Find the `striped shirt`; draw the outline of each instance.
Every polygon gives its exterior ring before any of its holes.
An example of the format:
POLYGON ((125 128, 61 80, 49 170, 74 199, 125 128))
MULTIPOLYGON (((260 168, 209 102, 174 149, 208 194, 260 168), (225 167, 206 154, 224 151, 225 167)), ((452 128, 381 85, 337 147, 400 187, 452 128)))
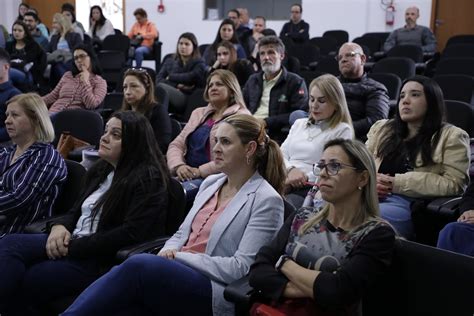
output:
POLYGON ((6 234, 23 231, 24 227, 35 221, 51 214, 54 203, 60 192, 60 188, 62 184, 66 179, 67 173, 65 162, 58 152, 49 144, 41 143, 37 142, 30 146, 11 166, 10 162, 16 150, 16 145, 0 149, 0 214, 8 217, 0 229, 0 238, 6 234))
POLYGON ((49 109, 50 113, 54 113, 62 111, 66 109, 96 109, 103 101, 107 92, 107 82, 99 75, 90 74, 89 84, 85 84, 80 78, 80 75, 73 76, 70 71, 65 73, 52 92, 43 97, 43 99, 49 109))

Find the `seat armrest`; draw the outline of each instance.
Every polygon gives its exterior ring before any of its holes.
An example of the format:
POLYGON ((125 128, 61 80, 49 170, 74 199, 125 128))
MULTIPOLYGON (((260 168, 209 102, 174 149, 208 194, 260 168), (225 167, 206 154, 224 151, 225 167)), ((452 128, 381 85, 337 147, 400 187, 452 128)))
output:
POLYGON ((457 218, 459 215, 459 206, 461 202, 462 196, 457 196, 455 197, 448 197, 438 198, 430 202, 427 206, 427 210, 433 213, 438 214, 442 216, 455 217, 457 218))
POLYGON ((170 237, 166 236, 162 236, 150 241, 122 248, 117 252, 116 259, 117 262, 122 262, 131 256, 136 254, 147 253, 157 254, 163 247, 166 242, 170 237))

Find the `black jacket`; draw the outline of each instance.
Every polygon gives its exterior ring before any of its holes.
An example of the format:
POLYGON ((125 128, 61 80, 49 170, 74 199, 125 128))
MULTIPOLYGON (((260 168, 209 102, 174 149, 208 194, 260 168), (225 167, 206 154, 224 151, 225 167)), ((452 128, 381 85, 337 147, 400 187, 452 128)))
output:
POLYGON ((162 153, 165 155, 169 144, 171 141, 171 133, 172 135, 171 123, 168 112, 168 110, 164 105, 160 104, 155 104, 151 110, 147 113, 145 115, 149 120, 154 132, 155 137, 162 153))
MULTIPOLYGON (((168 195, 162 183, 161 176, 157 173, 150 175, 141 170, 130 176, 128 181, 129 189, 120 199, 124 202, 123 206, 125 210, 123 215, 119 215, 106 223, 100 220, 96 232, 91 235, 71 240, 68 251, 68 257, 80 259, 93 257, 104 264, 112 265, 116 252, 121 248, 147 240, 157 236, 164 235, 167 209, 168 205, 168 195)), ((63 224, 72 234, 81 215, 81 207, 85 199, 95 191, 103 180, 98 176, 92 178, 88 186, 83 188, 76 203, 66 216, 55 222, 48 225, 50 227, 54 224, 63 224)))
POLYGON ((17 54, 15 47, 16 43, 15 41, 11 41, 7 42, 5 47, 6 51, 10 54, 10 58, 12 61, 16 59, 21 59, 21 62, 17 63, 12 62, 11 65, 14 68, 24 71, 24 66, 32 61, 33 65, 30 70, 31 73, 35 82, 38 82, 43 75, 45 69, 47 65, 46 60, 46 55, 41 46, 34 40, 26 43, 24 50, 26 54, 22 55, 17 54))
POLYGON ((462 198, 460 206, 460 212, 462 213, 469 210, 474 210, 474 181, 471 180, 471 182, 467 188, 462 198))
POLYGON ((356 138, 362 140, 366 140, 366 135, 372 125, 378 120, 388 118, 389 110, 389 99, 386 87, 382 84, 368 77, 365 73, 361 78, 355 79, 348 79, 341 76, 339 78, 342 84, 345 94, 349 110, 353 123, 356 138))
MULTIPOLYGON (((296 74, 287 71, 286 68, 282 67, 283 72, 278 80, 270 92, 269 111, 269 115, 265 120, 269 130, 275 132, 284 127, 289 125, 289 117, 290 113, 296 110, 303 110, 308 111, 308 91, 304 80, 296 74)), ((250 112, 255 113, 259 105, 263 90, 263 71, 250 76, 243 90, 244 100, 250 112)))
POLYGON ((283 38, 283 37, 287 37, 291 39, 295 42, 304 42, 308 40, 309 40, 309 24, 307 23, 303 20, 302 20, 296 24, 295 24, 291 21, 285 23, 280 33, 280 37, 283 38))
POLYGON ((188 61, 185 66, 179 59, 172 58, 168 58, 165 62, 161 67, 159 72, 156 77, 156 85, 162 82, 166 82, 166 83, 175 87, 179 84, 183 84, 189 86, 194 86, 197 88, 204 87, 205 83, 206 67, 202 59, 193 59, 188 61), (166 80, 167 76, 170 79, 166 80))

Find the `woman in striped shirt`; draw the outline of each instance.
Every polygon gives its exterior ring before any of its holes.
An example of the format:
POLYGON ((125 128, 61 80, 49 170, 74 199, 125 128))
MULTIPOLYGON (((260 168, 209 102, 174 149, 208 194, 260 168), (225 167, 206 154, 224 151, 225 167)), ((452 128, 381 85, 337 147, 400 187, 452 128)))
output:
POLYGON ((66 72, 52 92, 42 98, 48 107, 50 113, 56 113, 68 109, 75 109, 79 108, 86 109, 95 109, 104 101, 107 90, 107 83, 101 76, 102 72, 95 54, 89 46, 85 45, 78 45, 73 52, 74 62, 71 71, 66 72))
POLYGON ((60 191, 60 187, 66 178, 67 172, 64 161, 57 151, 49 143, 54 139, 54 131, 45 104, 38 95, 29 93, 15 96, 7 102, 6 118, 5 122, 7 131, 14 145, 0 150, 0 216, 4 216, 4 220, 0 225, 0 238, 9 233, 22 232, 25 226, 40 218, 51 214, 53 205, 60 191))

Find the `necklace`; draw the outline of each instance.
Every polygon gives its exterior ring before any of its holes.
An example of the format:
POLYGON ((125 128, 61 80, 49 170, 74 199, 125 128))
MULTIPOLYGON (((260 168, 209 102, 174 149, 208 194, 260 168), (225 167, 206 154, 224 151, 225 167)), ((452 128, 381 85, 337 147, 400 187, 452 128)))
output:
POLYGON ((317 123, 315 123, 308 126, 307 127, 307 141, 312 142, 315 137, 319 136, 320 132, 319 128, 317 128, 315 127, 319 124, 317 123), (313 130, 313 133, 310 132, 313 130))

